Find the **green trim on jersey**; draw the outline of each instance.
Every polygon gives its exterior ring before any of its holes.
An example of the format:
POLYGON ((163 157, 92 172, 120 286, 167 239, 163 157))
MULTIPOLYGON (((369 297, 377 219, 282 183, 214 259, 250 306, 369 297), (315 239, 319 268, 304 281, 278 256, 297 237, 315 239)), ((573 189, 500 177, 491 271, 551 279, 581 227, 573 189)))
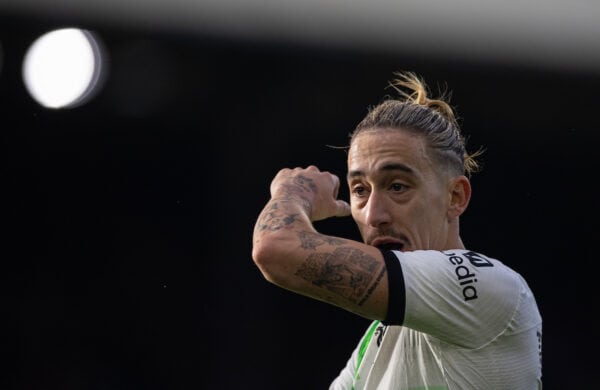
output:
MULTIPOLYGON (((371 325, 361 343, 359 348, 356 365, 354 379, 354 384, 359 379, 358 372, 367 349, 377 328, 381 323, 378 319, 371 324, 371 325)), ((414 387, 409 390, 448 390, 448 387, 444 386, 424 386, 422 387, 414 387)), ((353 390, 355 389, 353 384, 352 389, 353 390)))
POLYGON ((372 323, 372 324, 368 330, 360 346, 358 353, 356 366, 355 370, 354 381, 358 380, 358 375, 359 369, 368 346, 377 327, 381 321, 377 320, 372 323))

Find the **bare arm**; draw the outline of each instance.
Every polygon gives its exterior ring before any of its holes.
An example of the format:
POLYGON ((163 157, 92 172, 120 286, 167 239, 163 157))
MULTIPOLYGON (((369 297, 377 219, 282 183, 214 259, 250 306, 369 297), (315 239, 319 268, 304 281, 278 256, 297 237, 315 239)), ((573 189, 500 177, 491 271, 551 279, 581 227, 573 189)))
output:
POLYGON ((271 198, 262 211, 255 225, 253 237, 253 259, 267 280, 281 287, 340 307, 370 319, 383 319, 387 311, 387 277, 385 263, 378 249, 356 241, 321 234, 315 230, 312 222, 335 216, 346 216, 350 214, 350 206, 345 202, 337 199, 339 180, 336 176, 312 166, 305 169, 282 169, 271 182, 271 198))

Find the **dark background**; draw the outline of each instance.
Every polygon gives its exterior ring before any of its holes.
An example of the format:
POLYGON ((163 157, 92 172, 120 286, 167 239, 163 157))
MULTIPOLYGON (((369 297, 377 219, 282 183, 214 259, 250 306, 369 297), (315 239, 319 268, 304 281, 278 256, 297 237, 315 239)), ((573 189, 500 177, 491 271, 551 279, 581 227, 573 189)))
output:
MULTIPOLYGON (((468 247, 502 260, 525 276, 536 295, 544 322, 544 390, 588 388, 598 384, 595 259, 591 245, 598 236, 597 183, 600 73, 476 60, 465 61, 423 53, 356 50, 179 34, 169 31, 87 24, 104 40, 111 73, 100 93, 88 104, 69 110, 51 110, 40 107, 27 94, 20 75, 22 58, 31 42, 43 33, 74 21, 0 14, 0 40, 4 52, 0 78, 0 158, 2 245, 2 321, 6 327, 0 346, 5 359, 0 385, 1 389, 325 389, 345 363, 369 321, 278 288, 265 281, 251 260, 251 236, 255 218, 268 198, 269 181, 281 167, 314 165, 345 176, 345 153, 328 146, 345 146, 348 134, 370 107, 392 91, 385 88, 395 70, 411 70, 425 77, 434 91, 447 85, 472 150, 485 147, 483 171, 473 177, 473 200, 462 220, 462 236, 468 247)), ((320 222, 320 230, 359 239, 351 218, 320 222)))

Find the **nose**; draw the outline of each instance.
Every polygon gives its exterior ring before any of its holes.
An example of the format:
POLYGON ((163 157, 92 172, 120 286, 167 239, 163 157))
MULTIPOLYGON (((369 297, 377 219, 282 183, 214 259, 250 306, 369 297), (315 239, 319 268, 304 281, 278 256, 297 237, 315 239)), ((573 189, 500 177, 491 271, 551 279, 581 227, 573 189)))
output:
POLYGON ((390 224, 392 220, 389 208, 388 201, 383 194, 373 191, 369 196, 369 198, 363 210, 366 218, 365 222, 370 226, 378 228, 390 224))

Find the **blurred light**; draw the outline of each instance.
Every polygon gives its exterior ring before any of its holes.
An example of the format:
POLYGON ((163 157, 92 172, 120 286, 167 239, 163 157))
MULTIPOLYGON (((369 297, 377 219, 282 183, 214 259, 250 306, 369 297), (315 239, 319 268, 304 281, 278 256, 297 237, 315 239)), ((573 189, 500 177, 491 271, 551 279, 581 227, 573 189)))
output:
POLYGON ((31 96, 41 105, 50 108, 73 108, 89 101, 100 89, 106 72, 105 68, 104 53, 101 49, 100 41, 90 31, 73 28, 66 28, 48 32, 36 40, 29 48, 24 58, 23 65, 23 78, 27 89, 31 96))

